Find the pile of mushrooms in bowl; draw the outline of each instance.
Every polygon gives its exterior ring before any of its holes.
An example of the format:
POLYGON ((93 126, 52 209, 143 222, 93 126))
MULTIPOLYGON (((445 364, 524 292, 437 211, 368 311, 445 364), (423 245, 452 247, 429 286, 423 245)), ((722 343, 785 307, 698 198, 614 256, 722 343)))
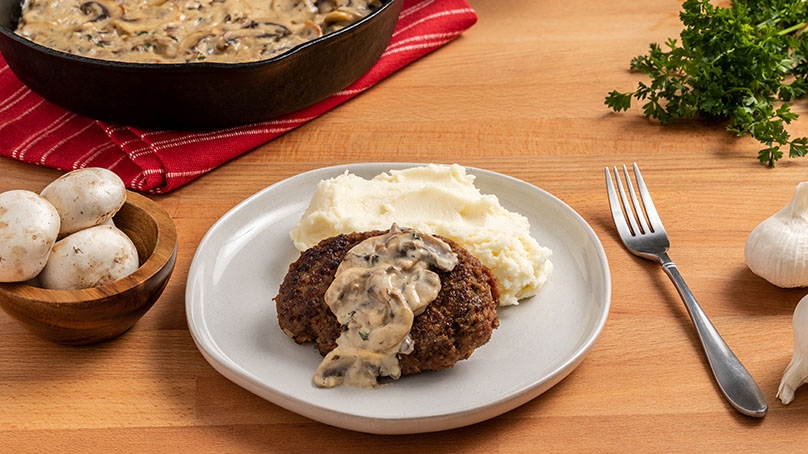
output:
POLYGON ((89 168, 66 173, 38 193, 26 190, 10 190, 0 194, 0 297, 0 308, 35 334, 54 342, 77 345, 94 343, 114 338, 130 329, 152 306, 165 288, 176 262, 177 234, 173 221, 160 205, 144 196, 126 190, 117 175, 105 169, 89 168))

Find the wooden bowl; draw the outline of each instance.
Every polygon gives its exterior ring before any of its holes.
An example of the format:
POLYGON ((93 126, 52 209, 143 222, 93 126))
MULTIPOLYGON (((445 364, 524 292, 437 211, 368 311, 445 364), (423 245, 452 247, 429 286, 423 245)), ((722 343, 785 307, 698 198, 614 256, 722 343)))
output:
POLYGON ((137 248, 141 266, 133 273, 121 279, 98 287, 76 290, 51 290, 20 283, 0 283, 0 307, 12 317, 35 334, 54 342, 67 345, 85 345, 112 339, 127 331, 148 311, 159 297, 167 284, 175 264, 177 251, 177 233, 173 221, 165 210, 157 203, 144 196, 127 190, 127 201, 114 218, 115 225, 129 236, 137 248))

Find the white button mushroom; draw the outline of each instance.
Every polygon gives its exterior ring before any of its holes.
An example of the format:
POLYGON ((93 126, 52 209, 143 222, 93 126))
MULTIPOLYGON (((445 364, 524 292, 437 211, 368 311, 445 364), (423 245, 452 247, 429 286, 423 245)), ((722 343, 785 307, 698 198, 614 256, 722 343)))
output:
POLYGON ((60 238, 86 228, 102 224, 113 216, 119 210, 126 200, 126 190, 123 181, 112 171, 102 168, 85 168, 68 172, 52 182, 41 191, 41 195, 53 204, 59 214, 61 221, 60 238))
POLYGON ((46 265, 39 276, 43 288, 58 289, 77 289, 95 287, 121 278, 135 271, 139 266, 138 254, 135 246, 127 235, 112 225, 101 225, 81 230, 58 241, 54 246, 46 265))
POLYGON ((44 267, 58 235, 60 223, 57 211, 49 202, 36 193, 25 190, 12 190, 0 194, 0 282, 20 282, 34 278, 44 267))

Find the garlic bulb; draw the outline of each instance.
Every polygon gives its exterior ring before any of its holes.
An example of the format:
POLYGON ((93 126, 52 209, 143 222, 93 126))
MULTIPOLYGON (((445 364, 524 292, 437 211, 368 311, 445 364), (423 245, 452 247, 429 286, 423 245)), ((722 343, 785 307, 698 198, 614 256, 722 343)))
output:
POLYGON ((777 397, 786 405, 793 401, 796 389, 808 380, 808 294, 800 300, 795 309, 792 319, 794 340, 792 359, 786 368, 777 393, 777 397))
POLYGON ((808 182, 800 182, 797 187, 791 201, 781 210, 759 224, 750 234, 746 241, 744 254, 746 263, 752 272, 781 288, 808 287, 808 182))

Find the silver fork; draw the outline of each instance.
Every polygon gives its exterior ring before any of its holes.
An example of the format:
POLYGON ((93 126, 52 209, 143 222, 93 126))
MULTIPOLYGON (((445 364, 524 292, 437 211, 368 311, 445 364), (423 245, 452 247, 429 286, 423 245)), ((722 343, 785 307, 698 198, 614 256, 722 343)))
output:
POLYGON ((761 390, 753 378, 724 341, 699 304, 685 282, 677 267, 667 255, 670 243, 638 167, 635 162, 633 168, 640 196, 638 200, 626 165, 622 165, 627 191, 623 185, 618 168, 614 166, 614 176, 619 192, 615 189, 609 167, 605 168, 607 190, 613 219, 620 238, 628 250, 638 256, 659 262, 679 293, 695 326, 714 376, 722 392, 731 405, 745 416, 762 417, 767 413, 768 405, 761 390))

